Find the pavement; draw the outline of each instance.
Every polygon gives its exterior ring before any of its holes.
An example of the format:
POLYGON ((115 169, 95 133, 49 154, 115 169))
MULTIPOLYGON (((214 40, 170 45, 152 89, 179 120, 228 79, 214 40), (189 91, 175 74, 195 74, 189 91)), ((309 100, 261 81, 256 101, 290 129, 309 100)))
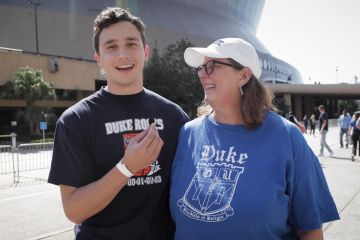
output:
MULTIPOLYGON (((66 218, 63 211, 58 187, 47 183, 46 182, 49 169, 33 171, 21 173, 20 183, 12 184, 13 175, 0 175, 0 240, 67 240, 74 239, 73 228, 74 225, 66 218)), ((333 158, 330 157, 328 152, 325 151, 324 157, 318 157, 321 163, 330 189, 335 201, 340 214, 341 220, 328 223, 323 225, 324 233, 324 238, 328 240, 360 240, 360 158, 358 155, 355 162, 351 161, 351 145, 348 149, 339 147, 339 128, 335 127, 330 127, 327 139, 328 143, 335 153, 333 158)), ((309 145, 316 154, 319 154, 320 144, 320 135, 317 130, 315 136, 306 134, 304 135, 309 145)))

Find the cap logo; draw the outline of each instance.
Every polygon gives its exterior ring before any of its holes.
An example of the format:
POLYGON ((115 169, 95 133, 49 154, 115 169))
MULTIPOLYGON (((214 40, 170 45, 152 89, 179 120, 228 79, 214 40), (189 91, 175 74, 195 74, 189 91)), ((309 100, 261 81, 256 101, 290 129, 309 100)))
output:
POLYGON ((224 43, 224 41, 222 40, 216 40, 213 44, 220 46, 220 45, 224 43))

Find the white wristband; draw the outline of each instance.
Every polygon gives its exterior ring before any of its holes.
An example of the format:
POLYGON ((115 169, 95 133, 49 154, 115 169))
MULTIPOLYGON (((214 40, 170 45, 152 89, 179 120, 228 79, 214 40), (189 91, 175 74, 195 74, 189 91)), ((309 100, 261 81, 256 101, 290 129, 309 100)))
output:
POLYGON ((119 161, 119 162, 116 166, 119 171, 125 176, 129 178, 133 176, 134 174, 129 171, 129 170, 122 161, 119 161))

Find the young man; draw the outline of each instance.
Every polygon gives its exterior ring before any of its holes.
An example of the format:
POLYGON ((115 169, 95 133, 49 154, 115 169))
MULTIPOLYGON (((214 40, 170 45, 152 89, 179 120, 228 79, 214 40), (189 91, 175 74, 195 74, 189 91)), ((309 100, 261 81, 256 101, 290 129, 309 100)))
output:
POLYGON ((340 148, 342 148, 344 147, 343 140, 343 136, 345 133, 345 138, 346 148, 348 148, 349 142, 349 138, 348 131, 349 133, 350 124, 352 119, 350 115, 348 113, 346 109, 344 109, 343 112, 343 114, 339 117, 338 122, 340 129, 340 148))
POLYGON ((320 146, 320 154, 318 155, 319 157, 323 156, 324 147, 329 151, 330 155, 330 157, 333 157, 334 153, 329 146, 326 141, 326 137, 328 130, 328 115, 326 111, 325 112, 325 107, 322 105, 320 105, 319 108, 320 113, 319 122, 319 130, 321 135, 320 146))
POLYGON ((77 224, 75 228, 76 239, 147 239, 152 240, 171 239, 173 235, 173 228, 168 208, 168 183, 172 161, 176 148, 179 129, 189 119, 179 106, 144 88, 142 71, 149 54, 149 47, 145 44, 144 25, 141 20, 122 8, 108 8, 101 12, 94 21, 94 55, 99 67, 105 71, 107 79, 107 86, 66 110, 57 123, 52 164, 49 177, 49 183, 60 185, 63 206, 66 216, 73 222, 77 224))

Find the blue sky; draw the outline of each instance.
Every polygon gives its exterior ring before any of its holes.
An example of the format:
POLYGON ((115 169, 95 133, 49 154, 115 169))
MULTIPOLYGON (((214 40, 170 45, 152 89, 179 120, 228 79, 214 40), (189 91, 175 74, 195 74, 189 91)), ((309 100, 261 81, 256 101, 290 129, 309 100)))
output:
POLYGON ((341 83, 354 83, 354 74, 359 77, 358 83, 360 83, 360 1, 355 0, 266 0, 262 15, 257 32, 257 36, 269 51, 275 56, 295 66, 301 73, 305 84, 317 82, 332 84, 341 83))

